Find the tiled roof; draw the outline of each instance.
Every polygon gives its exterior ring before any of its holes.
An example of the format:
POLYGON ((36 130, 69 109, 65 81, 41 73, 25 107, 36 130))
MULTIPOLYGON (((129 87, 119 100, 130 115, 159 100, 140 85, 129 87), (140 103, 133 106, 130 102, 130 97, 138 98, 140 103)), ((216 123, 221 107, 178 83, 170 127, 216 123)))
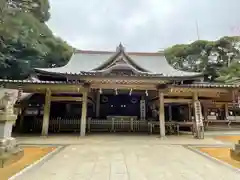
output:
MULTIPOLYGON (((197 83, 193 84, 184 84, 178 85, 179 84, 168 85, 172 87, 190 88, 240 88, 240 84, 229 84, 211 83, 197 83)), ((83 82, 77 81, 44 81, 36 80, 38 81, 28 80, 16 80, 0 79, 0 83, 5 83, 20 84, 18 85, 25 84, 84 84, 83 82)))
MULTIPOLYGON (((69 74, 77 75, 81 75, 93 73, 97 73, 96 68, 101 66, 111 59, 113 59, 118 52, 100 51, 84 51, 76 51, 72 56, 70 60, 66 65, 62 67, 52 68, 36 68, 35 70, 39 72, 46 73, 69 74)), ((163 53, 161 52, 154 53, 136 52, 127 52, 123 51, 124 55, 125 55, 134 62, 137 66, 142 68, 142 69, 146 70, 145 74, 156 76, 157 75, 161 75, 161 77, 198 77, 204 75, 201 73, 191 72, 187 72, 174 69, 167 61, 163 53)))
POLYGON ((29 80, 31 79, 27 80, 14 80, 4 79, 0 79, 0 83, 9 83, 18 84, 16 83, 23 84, 83 84, 82 82, 78 81, 67 81, 69 82, 63 81, 45 81, 37 80, 39 81, 29 80))
POLYGON ((197 88, 239 88, 240 86, 240 84, 229 84, 213 83, 196 83, 194 84, 188 84, 176 85, 174 86, 182 87, 197 88))

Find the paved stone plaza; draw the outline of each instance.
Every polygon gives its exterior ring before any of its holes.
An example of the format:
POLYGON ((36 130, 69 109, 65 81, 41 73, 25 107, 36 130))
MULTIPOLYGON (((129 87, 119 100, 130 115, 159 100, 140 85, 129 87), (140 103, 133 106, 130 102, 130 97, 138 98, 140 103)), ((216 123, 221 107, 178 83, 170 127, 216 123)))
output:
POLYGON ((104 180, 194 180, 212 180, 216 179, 223 180, 240 180, 240 172, 230 168, 223 164, 203 156, 184 147, 180 144, 196 144, 216 145, 223 144, 211 138, 207 138, 203 140, 196 140, 189 136, 169 137, 165 139, 160 139, 154 136, 138 136, 116 135, 89 136, 83 139, 75 137, 57 137, 41 138, 37 137, 27 138, 18 138, 21 143, 49 144, 50 142, 58 144, 69 144, 58 153, 42 164, 36 166, 14 179, 19 180, 104 180))

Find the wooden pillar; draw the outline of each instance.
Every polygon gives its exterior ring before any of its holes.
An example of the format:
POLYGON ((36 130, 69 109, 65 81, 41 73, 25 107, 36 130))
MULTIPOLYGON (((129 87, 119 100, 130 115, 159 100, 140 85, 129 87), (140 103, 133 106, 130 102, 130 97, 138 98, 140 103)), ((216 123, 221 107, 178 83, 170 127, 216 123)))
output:
POLYGON ((159 123, 160 127, 160 137, 165 137, 165 118, 164 103, 164 93, 160 91, 159 92, 159 121, 160 125, 159 123))
POLYGON ((203 112, 204 120, 207 121, 208 111, 208 106, 207 105, 203 105, 203 112))
POLYGON ((228 103, 224 104, 225 114, 225 120, 227 120, 229 115, 228 108, 228 104, 226 104, 228 103))
POLYGON ((19 119, 19 126, 18 131, 20 132, 24 132, 24 123, 25 113, 28 107, 28 101, 23 101, 21 104, 21 111, 19 119))
POLYGON ((172 106, 170 104, 168 108, 169 114, 169 121, 172 121, 172 106))
POLYGON ((189 119, 187 120, 192 121, 192 108, 191 104, 188 104, 188 117, 189 119))
POLYGON ((45 99, 44 110, 43 120, 42 127, 42 136, 46 136, 48 135, 49 121, 50 112, 51 98, 51 92, 48 88, 46 91, 45 99))
POLYGON ((24 118, 25 110, 22 108, 19 120, 19 132, 23 132, 24 122, 24 118))
POLYGON ((81 120, 81 124, 80 135, 81 137, 85 136, 86 132, 86 127, 87 111, 87 95, 88 95, 87 91, 86 91, 82 93, 82 109, 81 120))
POLYGON ((194 134, 195 138, 198 134, 197 120, 197 116, 195 106, 195 102, 198 101, 198 94, 195 92, 194 92, 192 97, 193 103, 192 101, 193 113, 193 120, 194 128, 195 136, 194 134))
POLYGON ((100 112, 100 94, 101 93, 97 92, 96 97, 96 118, 99 118, 100 112))

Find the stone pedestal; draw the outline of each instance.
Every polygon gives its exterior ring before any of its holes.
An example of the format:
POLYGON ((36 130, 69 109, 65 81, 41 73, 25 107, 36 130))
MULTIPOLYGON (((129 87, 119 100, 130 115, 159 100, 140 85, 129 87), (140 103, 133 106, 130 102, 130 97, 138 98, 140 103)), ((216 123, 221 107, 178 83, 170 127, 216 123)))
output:
POLYGON ((17 116, 13 114, 11 114, 9 115, 4 112, 0 112, 0 168, 4 168, 3 167, 12 163, 19 159, 23 156, 23 150, 20 149, 17 143, 15 138, 11 137, 12 131, 12 126, 15 121, 17 118, 17 116))
POLYGON ((238 143, 239 144, 235 144, 235 148, 230 150, 231 157, 236 160, 239 161, 240 161, 240 139, 238 143))

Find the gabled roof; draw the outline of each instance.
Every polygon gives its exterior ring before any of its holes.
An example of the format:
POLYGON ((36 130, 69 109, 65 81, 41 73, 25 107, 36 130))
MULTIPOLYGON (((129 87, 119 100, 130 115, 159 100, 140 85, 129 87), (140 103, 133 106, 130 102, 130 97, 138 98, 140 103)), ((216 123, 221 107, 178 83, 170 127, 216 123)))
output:
POLYGON ((52 68, 36 68, 35 71, 43 73, 66 74, 85 75, 89 73, 100 73, 105 69, 110 68, 111 64, 114 65, 117 59, 122 58, 125 63, 125 65, 118 66, 118 68, 126 68, 127 66, 140 74, 145 74, 164 77, 200 77, 203 75, 202 73, 188 72, 177 70, 172 67, 167 61, 163 53, 161 52, 154 53, 132 52, 126 52, 121 44, 117 48, 116 52, 102 51, 84 51, 80 50, 75 52, 72 56, 70 60, 66 65, 62 67, 52 68))

